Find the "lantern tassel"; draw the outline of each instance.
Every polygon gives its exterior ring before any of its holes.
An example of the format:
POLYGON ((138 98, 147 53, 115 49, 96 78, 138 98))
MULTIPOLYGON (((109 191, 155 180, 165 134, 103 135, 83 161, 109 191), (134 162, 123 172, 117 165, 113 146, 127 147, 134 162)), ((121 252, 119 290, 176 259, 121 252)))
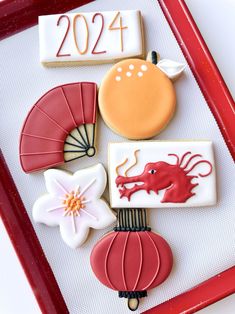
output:
POLYGON ((137 298, 130 298, 129 300, 128 298, 127 305, 128 303, 128 308, 132 311, 134 311, 138 309, 139 303, 139 299, 137 298))

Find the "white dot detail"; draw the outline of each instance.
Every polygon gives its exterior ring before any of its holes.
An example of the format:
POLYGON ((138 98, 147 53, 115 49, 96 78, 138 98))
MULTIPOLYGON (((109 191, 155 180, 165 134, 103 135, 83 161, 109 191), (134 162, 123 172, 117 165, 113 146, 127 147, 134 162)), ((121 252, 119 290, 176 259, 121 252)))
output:
POLYGON ((128 72, 125 74, 129 77, 131 77, 132 73, 130 72, 128 72))
POLYGON ((143 71, 147 71, 147 69, 148 69, 146 65, 141 65, 141 70, 143 71))
POLYGON ((116 76, 115 80, 116 78, 116 81, 120 81, 121 79, 121 77, 120 76, 116 76))
POLYGON ((134 65, 132 64, 130 64, 129 67, 130 70, 133 70, 134 69, 134 65))
POLYGON ((118 72, 122 72, 122 68, 120 67, 118 67, 117 70, 118 72))
POLYGON ((136 74, 140 77, 144 76, 143 75, 143 72, 139 72, 136 74))

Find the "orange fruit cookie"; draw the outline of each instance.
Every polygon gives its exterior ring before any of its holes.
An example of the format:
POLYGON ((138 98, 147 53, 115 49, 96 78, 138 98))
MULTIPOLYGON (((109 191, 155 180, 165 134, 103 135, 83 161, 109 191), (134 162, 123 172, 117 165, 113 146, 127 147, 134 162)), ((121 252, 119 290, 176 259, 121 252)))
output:
POLYGON ((176 96, 173 84, 166 74, 155 65, 150 62, 138 59, 127 59, 116 64, 111 68, 102 81, 99 92, 99 106, 101 114, 106 124, 115 132, 124 137, 131 139, 147 139, 153 137, 165 128, 173 116, 176 105, 176 96))

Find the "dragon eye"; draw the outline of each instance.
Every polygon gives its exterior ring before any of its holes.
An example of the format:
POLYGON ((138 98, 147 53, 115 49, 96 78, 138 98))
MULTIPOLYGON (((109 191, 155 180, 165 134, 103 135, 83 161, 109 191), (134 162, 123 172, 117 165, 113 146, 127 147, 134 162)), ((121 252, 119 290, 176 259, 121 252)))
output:
POLYGON ((148 173, 153 174, 157 173, 156 172, 156 170, 152 169, 148 171, 148 173))

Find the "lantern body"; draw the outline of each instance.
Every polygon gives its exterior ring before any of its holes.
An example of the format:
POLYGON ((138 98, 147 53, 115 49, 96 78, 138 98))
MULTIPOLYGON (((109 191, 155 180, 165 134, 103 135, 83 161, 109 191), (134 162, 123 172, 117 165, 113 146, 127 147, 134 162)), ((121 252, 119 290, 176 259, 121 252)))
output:
POLYGON ((104 236, 94 247, 91 254, 91 267, 98 280, 111 289, 121 292, 120 296, 131 297, 124 292, 138 292, 140 293, 139 297, 146 295, 146 290, 154 288, 163 282, 168 276, 172 268, 173 258, 171 250, 167 242, 159 235, 150 231, 114 231, 104 236), (140 292, 145 292, 145 294, 141 294, 140 292))

